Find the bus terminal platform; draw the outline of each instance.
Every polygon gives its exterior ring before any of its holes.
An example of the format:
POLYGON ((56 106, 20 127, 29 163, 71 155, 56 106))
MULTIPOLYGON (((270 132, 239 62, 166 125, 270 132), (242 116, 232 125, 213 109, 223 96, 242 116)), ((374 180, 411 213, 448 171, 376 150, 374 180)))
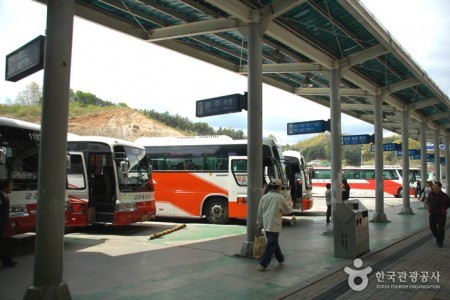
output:
MULTIPOLYGON (((357 267, 353 259, 334 257, 334 236, 328 232, 324 214, 300 214, 294 227, 285 225, 280 235, 280 244, 286 260, 281 266, 274 258, 270 265, 271 271, 259 272, 256 268, 258 260, 237 256, 245 239, 246 227, 242 224, 216 225, 188 223, 185 228, 153 240, 148 240, 147 235, 170 226, 156 222, 148 222, 119 232, 103 231, 99 234, 81 232, 65 235, 63 277, 68 286, 73 299, 388 299, 448 299, 450 295, 450 232, 448 224, 443 248, 438 248, 428 228, 428 214, 426 209, 420 209, 418 201, 410 201, 414 215, 400 215, 401 205, 384 208, 389 223, 369 223, 370 251, 359 257, 364 265, 357 267), (343 270, 347 268, 363 271, 367 278, 354 279, 353 283, 359 288, 366 282, 364 290, 356 291, 349 287, 349 275, 343 270)), ((13 268, 0 268, 0 300, 22 299, 33 280, 34 253, 17 248, 15 259, 19 264, 13 268)), ((373 215, 373 211, 369 210, 369 221, 373 215)))

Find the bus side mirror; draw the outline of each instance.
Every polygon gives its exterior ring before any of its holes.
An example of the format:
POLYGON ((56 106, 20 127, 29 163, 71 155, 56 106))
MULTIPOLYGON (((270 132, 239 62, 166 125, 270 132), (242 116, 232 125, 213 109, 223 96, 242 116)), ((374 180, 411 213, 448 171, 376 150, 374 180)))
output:
POLYGON ((124 177, 128 177, 129 169, 129 162, 125 160, 124 160, 120 162, 120 172, 124 177))
POLYGON ((67 158, 66 163, 66 168, 68 171, 71 167, 71 156, 69 155, 67 155, 66 160, 67 158))
POLYGON ((2 165, 6 163, 6 148, 2 147, 0 147, 0 164, 2 164, 2 165))

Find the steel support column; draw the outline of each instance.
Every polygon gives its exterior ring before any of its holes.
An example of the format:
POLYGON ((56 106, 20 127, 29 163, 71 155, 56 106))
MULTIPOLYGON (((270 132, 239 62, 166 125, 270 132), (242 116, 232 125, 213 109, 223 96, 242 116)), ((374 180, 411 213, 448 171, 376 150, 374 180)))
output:
POLYGON ((244 256, 253 257, 253 243, 255 235, 257 231, 256 218, 257 211, 262 193, 263 168, 262 167, 262 39, 260 23, 249 23, 248 30, 248 123, 247 127, 248 133, 248 147, 247 145, 248 156, 247 177, 248 175, 247 198, 247 240, 243 242, 240 255, 244 256))
POLYGON ((439 129, 436 129, 434 133, 434 155, 435 163, 434 161, 435 173, 435 177, 434 181, 441 181, 440 162, 440 147, 439 149, 440 142, 439 129))
POLYGON ((336 205, 340 205, 342 202, 342 152, 341 129, 341 106, 339 94, 340 82, 340 73, 338 69, 332 69, 330 72, 330 114, 331 148, 331 203, 332 201, 331 208, 332 222, 329 231, 333 231, 334 213, 336 205))
POLYGON ((448 195, 450 192, 450 148, 449 150, 450 144, 450 133, 447 133, 446 137, 445 138, 445 170, 446 180, 446 184, 445 188, 448 195))
POLYGON ((375 179, 376 183, 375 200, 375 212, 372 219, 372 222, 379 223, 383 223, 388 222, 386 214, 384 212, 384 192, 383 169, 383 135, 382 120, 383 116, 382 105, 382 99, 381 95, 376 95, 374 101, 374 113, 375 153, 375 179))
MULTIPOLYGON (((428 173, 427 175, 427 160, 426 139, 426 131, 427 127, 425 121, 420 122, 420 151, 421 173, 421 188, 424 188, 426 185, 428 173)), ((426 204, 424 200, 419 206, 419 208, 426 208, 426 204)))
POLYGON ((63 271, 63 245, 65 218, 65 199, 67 152, 68 106, 69 98, 74 6, 74 0, 63 1, 47 0, 47 20, 43 96, 38 182, 37 221, 33 283, 27 290, 24 299, 72 299, 67 285, 62 279, 63 271))
POLYGON ((401 133, 402 131, 402 184, 403 188, 402 192, 403 198, 403 206, 400 214, 405 214, 409 215, 414 214, 410 206, 410 193, 409 170, 409 146, 408 123, 408 114, 407 110, 403 110, 401 119, 402 123, 401 133))

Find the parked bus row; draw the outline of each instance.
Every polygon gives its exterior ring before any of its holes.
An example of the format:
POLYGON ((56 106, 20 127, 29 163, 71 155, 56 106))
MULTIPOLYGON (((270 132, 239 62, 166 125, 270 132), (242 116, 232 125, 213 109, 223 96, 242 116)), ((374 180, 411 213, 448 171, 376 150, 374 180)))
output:
MULTIPOLYGON (((342 170, 342 178, 346 179, 351 188, 350 197, 354 198, 363 197, 375 197, 376 188, 375 173, 375 168, 372 166, 363 167, 344 167, 342 170)), ((394 166, 384 166, 383 173, 384 196, 389 197, 395 196, 401 198, 403 195, 403 189, 402 168, 394 166)), ((327 183, 331 183, 331 167, 315 167, 312 181, 314 188, 314 192, 323 195, 325 192, 327 183)), ((409 194, 414 196, 414 184, 417 180, 421 180, 421 176, 420 169, 416 168, 411 168, 409 171, 409 194)))
MULTIPOLYGON (((209 222, 218 224, 227 222, 229 218, 246 218, 247 210, 247 140, 234 140, 227 136, 196 136, 194 137, 172 137, 138 138, 135 143, 145 147, 147 155, 152 164, 156 203, 158 216, 199 218, 205 215, 209 222)), ((281 179, 283 183, 282 193, 288 200, 291 196, 287 173, 290 166, 294 168, 293 163, 287 167, 280 145, 270 138, 263 138, 262 143, 263 169, 261 189, 268 185, 272 179, 281 179)), ((296 204, 296 208, 302 210, 310 209, 312 205, 312 199, 309 193, 310 189, 304 188, 307 200, 302 207, 302 194, 292 198, 296 204)), ((300 177, 304 168, 299 166, 301 162, 297 161, 297 171, 300 177)))
MULTIPOLYGON (((154 219, 156 210, 155 205, 151 169, 146 156, 144 148, 133 143, 105 137, 84 137, 68 134, 68 163, 67 176, 65 221, 66 227, 85 226, 92 224, 109 224, 117 226, 126 225, 136 222, 154 219)), ((40 126, 31 123, 0 117, 0 179, 10 178, 13 182, 13 191, 10 196, 10 215, 5 235, 8 236, 35 231, 38 193, 38 181, 40 126)))
MULTIPOLYGON (((247 140, 234 140, 225 136, 170 138, 142 138, 132 142, 112 138, 93 136, 80 136, 68 134, 68 151, 65 223, 67 227, 87 226, 93 224, 105 224, 121 226, 153 219, 157 216, 201 218, 205 216, 210 223, 225 223, 231 218, 246 218, 247 208, 247 140)), ((10 216, 6 236, 35 231, 37 210, 40 126, 27 122, 0 117, 0 179, 10 178, 13 182, 13 192, 10 196, 10 216)), ((291 196, 287 173, 294 169, 297 185, 294 200, 296 209, 305 210, 312 208, 311 185, 305 171, 305 161, 297 153, 293 158, 285 160, 280 145, 271 139, 265 138, 263 142, 263 181, 261 189, 273 179, 281 179, 283 183, 283 193, 288 200, 291 196)))

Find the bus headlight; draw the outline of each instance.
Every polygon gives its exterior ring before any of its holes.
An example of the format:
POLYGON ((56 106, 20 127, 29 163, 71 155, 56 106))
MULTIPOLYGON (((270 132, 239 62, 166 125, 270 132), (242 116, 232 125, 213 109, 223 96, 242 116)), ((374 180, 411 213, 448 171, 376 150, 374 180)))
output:
POLYGON ((116 211, 132 211, 136 210, 136 203, 132 202, 130 203, 117 203, 116 206, 116 211))
POLYGON ((27 205, 12 205, 14 206, 10 206, 9 211, 10 217, 25 217, 29 216, 26 206, 27 205))

